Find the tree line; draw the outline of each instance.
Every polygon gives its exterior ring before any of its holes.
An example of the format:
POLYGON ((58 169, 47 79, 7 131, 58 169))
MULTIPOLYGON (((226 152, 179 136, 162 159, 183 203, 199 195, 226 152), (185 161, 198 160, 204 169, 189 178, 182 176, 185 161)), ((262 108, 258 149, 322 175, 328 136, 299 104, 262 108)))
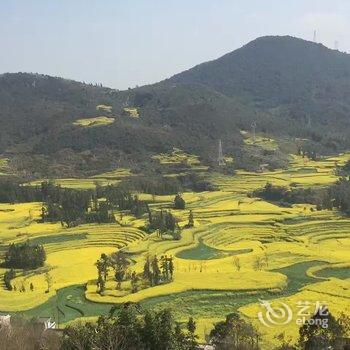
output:
MULTIPOLYGON (((110 350, 198 350, 197 326, 196 321, 190 316, 186 322, 177 322, 174 315, 169 309, 147 310, 135 303, 128 303, 113 307, 106 316, 100 316, 96 322, 77 323, 67 326, 61 334, 57 332, 45 332, 39 327, 36 319, 26 320, 16 316, 11 317, 11 327, 0 327, 0 350, 15 350, 19 349, 34 350, 40 349, 61 350, 93 349, 110 350)), ((282 333, 275 338, 279 345, 270 350, 318 350, 322 349, 345 350, 350 350, 350 317, 343 313, 336 318, 329 312, 322 312, 318 309, 308 322, 300 327, 297 341, 294 345, 282 333), (326 321, 327 327, 321 325, 326 321)), ((207 343, 211 345, 217 350, 261 350, 261 336, 249 321, 237 312, 232 312, 223 320, 215 323, 207 338, 207 343)))
POLYGON ((151 260, 148 256, 146 259, 143 270, 143 275, 142 273, 143 278, 147 280, 150 286, 155 286, 161 284, 168 283, 173 280, 174 271, 174 267, 173 260, 172 256, 162 255, 159 260, 156 254, 151 260))
MULTIPOLYGON (((16 273, 15 269, 25 269, 23 270, 35 269, 44 266, 46 259, 46 254, 45 250, 43 246, 38 244, 32 245, 28 242, 23 243, 15 244, 10 244, 4 256, 4 261, 1 266, 10 269, 4 272, 3 278, 4 284, 6 288, 10 291, 14 289, 10 281, 16 277, 16 273)), ((32 290, 35 288, 31 282, 30 289, 32 290)), ((22 287, 20 291, 24 291, 24 287, 22 287)))
POLYGON ((188 322, 183 326, 176 322, 172 313, 166 309, 158 311, 152 311, 144 310, 136 304, 126 304, 118 310, 115 316, 111 314, 107 316, 101 316, 96 323, 87 323, 74 326, 70 326, 65 329, 62 344, 62 349, 66 350, 85 349, 120 350, 195 350, 197 345, 197 339, 195 333, 196 329, 196 325, 193 319, 189 318, 188 322))
POLYGON ((38 244, 34 245, 29 244, 29 242, 24 242, 26 243, 14 244, 15 243, 10 244, 6 253, 5 252, 4 266, 8 268, 17 269, 35 269, 43 266, 46 259, 46 254, 43 246, 38 244))
POLYGON ((277 202, 281 204, 289 205, 297 203, 306 203, 316 205, 316 210, 326 209, 331 210, 334 208, 349 216, 350 214, 350 177, 342 177, 333 184, 327 187, 321 188, 309 188, 305 189, 301 188, 296 189, 292 189, 282 186, 277 186, 267 183, 264 187, 253 192, 251 195, 262 198, 268 201, 277 202))

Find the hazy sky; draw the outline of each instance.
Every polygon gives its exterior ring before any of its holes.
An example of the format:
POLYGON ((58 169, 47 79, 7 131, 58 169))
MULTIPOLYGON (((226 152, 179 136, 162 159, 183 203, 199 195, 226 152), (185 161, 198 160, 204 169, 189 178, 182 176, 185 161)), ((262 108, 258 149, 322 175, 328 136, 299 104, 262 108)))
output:
POLYGON ((216 58, 239 47, 257 37, 265 35, 284 35, 288 34, 310 40, 316 28, 319 41, 333 49, 335 41, 339 41, 340 50, 350 52, 350 0, 144 0, 0 0, 0 73, 24 71, 43 73, 88 82, 95 82, 121 89, 158 81, 202 62, 216 58))

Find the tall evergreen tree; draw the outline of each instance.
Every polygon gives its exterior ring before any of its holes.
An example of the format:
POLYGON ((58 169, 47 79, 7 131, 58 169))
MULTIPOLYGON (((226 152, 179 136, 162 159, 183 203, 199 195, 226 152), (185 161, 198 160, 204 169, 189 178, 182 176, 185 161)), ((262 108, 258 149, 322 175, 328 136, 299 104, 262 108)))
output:
POLYGON ((190 210, 189 214, 187 227, 193 227, 194 225, 194 218, 192 210, 190 210))
POLYGON ((328 309, 324 307, 320 307, 307 323, 302 326, 299 330, 299 344, 303 349, 308 350, 331 349, 339 349, 342 345, 341 341, 344 334, 344 330, 338 320, 335 319, 328 310, 328 309))
POLYGON ((177 209, 185 209, 185 201, 180 194, 177 194, 174 199, 174 208, 177 209))
POLYGON ((188 337, 189 349, 192 350, 196 350, 197 346, 197 337, 195 333, 196 329, 196 324, 192 317, 190 317, 187 323, 188 337))
POLYGON ((158 285, 160 281, 161 272, 159 268, 158 261, 158 259, 156 255, 155 255, 153 259, 151 264, 153 279, 153 283, 156 285, 158 285))

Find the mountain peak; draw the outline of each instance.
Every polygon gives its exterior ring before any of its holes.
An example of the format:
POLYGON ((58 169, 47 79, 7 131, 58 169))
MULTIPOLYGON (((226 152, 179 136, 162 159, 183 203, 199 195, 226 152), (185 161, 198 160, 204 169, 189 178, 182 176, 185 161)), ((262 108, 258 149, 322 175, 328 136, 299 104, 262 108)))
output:
POLYGON ((327 48, 323 45, 290 36, 265 36, 256 39, 238 49, 212 61, 204 63, 168 79, 169 83, 195 83, 204 85, 229 96, 237 96, 251 98, 258 102, 263 101, 266 106, 272 107, 297 100, 310 94, 310 90, 314 86, 323 85, 324 80, 331 81, 350 76, 350 56, 327 48))

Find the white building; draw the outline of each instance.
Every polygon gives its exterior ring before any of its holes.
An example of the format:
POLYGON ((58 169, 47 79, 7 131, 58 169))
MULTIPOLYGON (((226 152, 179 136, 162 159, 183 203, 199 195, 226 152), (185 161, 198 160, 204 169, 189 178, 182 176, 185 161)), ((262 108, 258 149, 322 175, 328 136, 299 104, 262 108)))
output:
POLYGON ((38 317, 37 323, 43 326, 44 330, 53 329, 57 328, 56 327, 56 322, 50 317, 40 317, 39 319, 38 317))
POLYGON ((0 314, 0 327, 3 326, 8 326, 6 327, 10 326, 11 320, 11 315, 7 314, 0 314))

